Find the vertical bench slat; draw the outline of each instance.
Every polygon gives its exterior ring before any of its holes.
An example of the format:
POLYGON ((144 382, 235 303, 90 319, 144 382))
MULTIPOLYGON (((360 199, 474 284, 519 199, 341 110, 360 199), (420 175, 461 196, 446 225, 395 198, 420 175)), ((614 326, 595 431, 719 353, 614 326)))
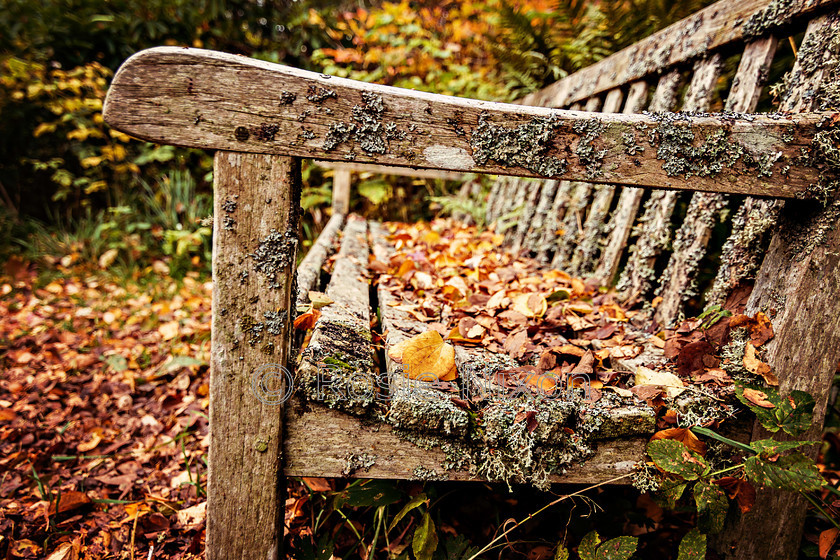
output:
MULTIPOLYGON (((591 274, 596 262, 597 253, 604 243, 609 223, 606 220, 615 192, 615 185, 597 185, 595 195, 576 249, 572 257, 571 266, 571 272, 576 275, 582 276, 591 274)), ((648 90, 646 82, 640 82, 632 85, 628 93, 628 99, 622 112, 626 114, 640 112, 644 107, 648 90)), ((617 89, 609 92, 606 98, 603 113, 619 112, 623 97, 621 90, 617 89)))
MULTIPOLYGON (((840 228, 836 227, 840 210, 840 197, 836 193, 825 208, 815 201, 792 201, 784 203, 747 307, 747 313, 765 312, 772 318, 775 336, 764 348, 764 359, 779 376, 779 393, 786 394, 792 390, 806 391, 816 399, 811 429, 795 439, 812 440, 820 439, 833 377, 840 357, 840 228)), ((758 557, 769 549, 779 558, 796 558, 803 531, 807 502, 801 494, 765 489, 758 494, 754 508, 716 539, 715 547, 722 552, 736 551, 726 559, 742 560, 758 557)), ((782 110, 805 111, 821 108, 817 97, 821 82, 829 76, 836 77, 840 58, 840 44, 836 40, 840 19, 840 11, 813 20, 806 31, 782 106, 782 110)), ((772 436, 756 422, 753 433, 753 440, 772 436)), ((810 446, 807 451, 814 459, 818 450, 816 446, 810 446)))
MULTIPOLYGON (((743 281, 753 276, 757 270, 764 254, 763 249, 767 242, 767 232, 776 222, 781 204, 780 200, 748 197, 734 218, 731 233, 722 251, 721 265, 708 298, 710 303, 723 303, 731 292, 743 281)), ((780 104, 780 110, 788 112, 802 112, 814 109, 813 92, 817 91, 819 84, 823 79, 825 72, 821 64, 815 64, 813 60, 804 65, 802 57, 798 57, 789 75, 792 87, 785 92, 780 104)), ((800 49, 817 56, 828 56, 831 52, 822 45, 824 32, 819 18, 809 23, 800 49)))
POLYGON ((349 211, 351 186, 352 182, 352 171, 349 169, 335 169, 333 177, 332 208, 334 213, 342 214, 346 215, 349 211))
POLYGON ((524 201, 524 205, 518 219, 517 227, 510 236, 509 241, 512 251, 518 251, 521 247, 523 241, 536 214, 538 206, 538 200, 543 189, 545 188, 549 181, 543 180, 534 180, 522 179, 525 184, 524 201))
MULTIPOLYGON (((657 190, 652 193, 645 206, 645 210, 641 219, 639 238, 631 251, 627 266, 617 287, 626 297, 633 298, 647 295, 654 287, 655 276, 654 265, 657 259, 670 243, 671 218, 679 195, 679 191, 667 190, 657 190)), ((716 54, 697 62, 694 67, 694 72, 683 103, 683 109, 690 111, 702 111, 708 109, 715 86, 721 71, 720 56, 716 54)))
MULTIPOLYGON (((645 190, 640 188, 623 187, 617 205, 608 225, 609 234, 597 268, 593 276, 603 285, 611 284, 616 274, 640 206, 645 190)), ((681 76, 678 71, 674 70, 660 77, 650 105, 650 111, 662 111, 671 109, 676 106, 677 91, 681 82, 681 76)), ((648 86, 646 82, 637 82, 631 86, 626 106, 637 105, 641 109, 646 101, 648 86)))
MULTIPOLYGON (((667 325, 679 319, 686 301, 690 298, 698 295, 696 281, 699 264, 707 252, 712 233, 720 218, 722 211, 728 203, 729 197, 719 193, 694 193, 685 218, 675 237, 673 254, 663 275, 665 281, 657 292, 662 298, 654 316, 659 323, 667 325)), ((769 38, 752 42, 746 46, 734 78, 725 106, 726 111, 749 113, 754 111, 773 59, 777 43, 775 39, 769 38)))
POLYGON ((213 254, 213 302, 210 395, 210 449, 208 495, 207 552, 208 560, 280 559, 283 534, 285 481, 281 469, 281 451, 283 434, 282 407, 274 399, 286 389, 281 368, 288 363, 290 347, 292 289, 297 250, 300 186, 300 162, 297 158, 218 151, 215 156, 215 192, 213 254), (251 385, 257 375, 258 384, 255 392, 251 385), (270 368, 260 373, 259 368, 268 364, 270 368))
POLYGON ((552 202, 551 210, 545 218, 543 227, 536 247, 537 249, 535 258, 540 262, 547 263, 557 237, 557 233, 562 223, 571 198, 573 187, 571 182, 567 181, 558 181, 555 196, 552 202))
MULTIPOLYGON (((555 250, 551 265, 552 267, 565 269, 569 268, 570 261, 581 231, 586 215, 586 211, 590 204, 592 194, 594 190, 594 185, 587 182, 572 182, 572 195, 560 227, 562 234, 557 237, 555 250)), ((588 112, 599 112, 602 106, 601 98, 593 97, 587 101, 584 110, 588 112)))
POLYGON ((538 250, 540 241, 554 201, 558 191, 559 181, 553 180, 544 181, 539 190, 539 198, 534 215, 520 244, 514 250, 519 250, 524 246, 535 252, 538 250))

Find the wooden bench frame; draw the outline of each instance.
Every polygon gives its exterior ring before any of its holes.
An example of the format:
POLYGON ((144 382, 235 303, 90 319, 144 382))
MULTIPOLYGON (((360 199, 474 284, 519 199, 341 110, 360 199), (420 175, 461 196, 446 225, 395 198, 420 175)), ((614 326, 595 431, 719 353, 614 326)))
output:
MULTIPOLYGON (((694 249, 705 249, 712 228, 706 216, 720 211, 725 193, 748 195, 725 253, 714 298, 722 299, 738 282, 757 273, 748 311, 764 310, 772 316, 776 333, 765 357, 780 375, 782 392, 797 389, 812 392, 818 403, 811 440, 819 436, 833 372, 840 354, 840 228, 833 228, 840 213, 833 188, 836 166, 835 125, 819 105, 820 82, 834 70, 824 64, 823 55, 836 48, 836 0, 793 1, 724 0, 514 105, 460 99, 350 81, 221 53, 174 47, 153 48, 130 57, 114 78, 103 112, 107 122, 121 131, 152 142, 215 150, 211 404, 211 449, 209 479, 208 558, 278 558, 282 551, 285 476, 338 476, 334 446, 352 445, 361 432, 340 413, 328 410, 314 420, 301 421, 304 411, 282 409, 252 393, 254 372, 270 363, 289 364, 299 220, 300 158, 455 172, 473 172, 553 180, 551 192, 579 192, 578 200, 565 199, 566 207, 592 202, 589 214, 604 220, 614 194, 620 194, 600 259, 596 264, 580 245, 557 249, 554 262, 574 263, 576 270, 612 283, 643 197, 643 187, 657 188, 643 208, 642 230, 619 286, 632 297, 652 293, 651 264, 663 247, 646 245, 658 228, 668 227, 678 190, 695 191, 686 221, 677 235, 656 318, 661 324, 675 320, 697 268, 694 249), (801 49, 782 107, 787 115, 740 115, 753 111, 781 32, 802 28, 809 19, 805 39, 822 48, 801 49), (692 79, 682 108, 704 111, 721 70, 721 52, 734 52, 739 44, 745 50, 725 115, 638 114, 645 106, 649 78, 659 75, 650 110, 674 110, 682 70, 693 63, 692 79), (773 235, 762 264, 754 248, 768 229, 773 235), (727 166, 711 166, 723 140, 727 166)), ((763 491, 753 512, 736 521, 714 546, 725 558, 790 557, 798 545, 805 508, 800 497, 763 491)), ((434 455, 394 440, 384 431, 363 440, 391 457, 360 476, 404 477, 412 466, 433 462, 434 455)), ((488 204, 488 218, 497 218, 513 195, 536 198, 547 193, 516 180, 498 182, 488 204)), ((612 464, 625 462, 630 444, 619 441, 603 448, 612 464)), ((579 470, 564 477, 569 482, 604 480, 608 474, 579 470)), ((520 246, 531 232, 524 226, 512 232, 520 246)), ((283 370, 268 371, 283 391, 283 370)), ((550 218, 551 199, 537 205, 550 218)), ((599 222, 576 220, 584 232, 599 222)), ((338 213, 328 228, 338 229, 344 217, 338 213)))

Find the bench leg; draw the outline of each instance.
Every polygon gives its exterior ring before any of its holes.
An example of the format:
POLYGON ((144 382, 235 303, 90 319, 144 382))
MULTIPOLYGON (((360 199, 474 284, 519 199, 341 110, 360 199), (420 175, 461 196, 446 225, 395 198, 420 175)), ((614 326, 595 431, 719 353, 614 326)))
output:
MULTIPOLYGON (((816 401, 812 429, 794 439, 820 441, 833 376, 840 358, 840 228, 834 226, 840 213, 840 194, 824 208, 815 202, 786 201, 748 304, 747 313, 765 312, 772 319, 775 336, 765 347, 765 359, 773 368, 780 380, 779 390, 784 395, 796 389, 810 393, 816 401)), ((717 551, 727 559, 772 558, 797 558, 807 501, 796 493, 759 490, 755 508, 727 528, 727 533, 717 539, 717 551)), ((782 440, 791 438, 782 433, 770 434, 756 423, 752 440, 773 437, 782 440)), ((808 452, 816 458, 817 449, 812 445, 808 452)))
POLYGON ((289 358, 294 278, 298 241, 300 182, 300 161, 295 158, 219 151, 215 154, 212 349, 210 391, 210 445, 208 491, 207 560, 253 559, 270 560, 282 558, 285 483, 281 471, 284 391, 292 389, 283 372, 289 358))

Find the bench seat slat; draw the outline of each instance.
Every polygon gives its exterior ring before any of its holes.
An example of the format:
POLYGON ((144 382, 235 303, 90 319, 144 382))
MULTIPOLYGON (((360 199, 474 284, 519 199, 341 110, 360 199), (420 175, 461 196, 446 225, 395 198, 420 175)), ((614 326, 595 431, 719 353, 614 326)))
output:
POLYGON ((296 303, 297 307, 305 305, 309 302, 308 293, 309 291, 318 289, 321 270, 332 251, 336 240, 345 223, 345 216, 341 214, 333 214, 316 240, 309 249, 297 269, 297 279, 298 291, 296 303))
POLYGON ((309 343, 302 354, 296 381, 308 397, 336 408, 360 415, 368 412, 376 402, 380 381, 373 362, 372 334, 370 328, 370 302, 367 269, 369 251, 366 221, 352 214, 347 220, 332 276, 325 293, 334 302, 321 308, 321 314, 316 323, 309 343))

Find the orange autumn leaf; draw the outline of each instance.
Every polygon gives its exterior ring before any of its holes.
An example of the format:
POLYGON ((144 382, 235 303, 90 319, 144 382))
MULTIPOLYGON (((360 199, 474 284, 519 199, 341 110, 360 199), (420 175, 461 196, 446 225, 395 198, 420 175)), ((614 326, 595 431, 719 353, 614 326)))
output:
POLYGON ((527 293, 516 296, 513 300, 513 309, 529 318, 540 317, 544 315, 547 309, 547 301, 542 295, 534 293, 527 293))
POLYGON ((321 312, 317 309, 314 308, 309 311, 298 316, 294 321, 294 328, 301 330, 308 330, 312 329, 320 316, 321 312))
POLYGON ((776 406, 767 399, 767 394, 761 391, 749 388, 744 388, 743 393, 744 397, 749 401, 757 406, 764 408, 773 408, 776 406))
POLYGON ((751 372, 762 377, 768 385, 777 386, 779 382, 771 367, 758 359, 755 346, 751 343, 747 343, 743 360, 743 364, 746 369, 751 372))
POLYGON ((662 439, 671 439, 682 442, 686 447, 704 457, 707 450, 705 444, 696 437, 690 429, 684 428, 668 428, 655 433, 651 439, 651 441, 662 439))
POLYGON ((431 376, 444 381, 454 380, 457 376, 454 347, 446 343, 437 331, 427 331, 396 344, 389 349, 388 354, 391 359, 406 366, 408 378, 426 380, 431 376))
POLYGON ((832 527, 821 532, 819 538, 819 554, 821 558, 825 559, 836 541, 840 530, 835 527, 832 527))

